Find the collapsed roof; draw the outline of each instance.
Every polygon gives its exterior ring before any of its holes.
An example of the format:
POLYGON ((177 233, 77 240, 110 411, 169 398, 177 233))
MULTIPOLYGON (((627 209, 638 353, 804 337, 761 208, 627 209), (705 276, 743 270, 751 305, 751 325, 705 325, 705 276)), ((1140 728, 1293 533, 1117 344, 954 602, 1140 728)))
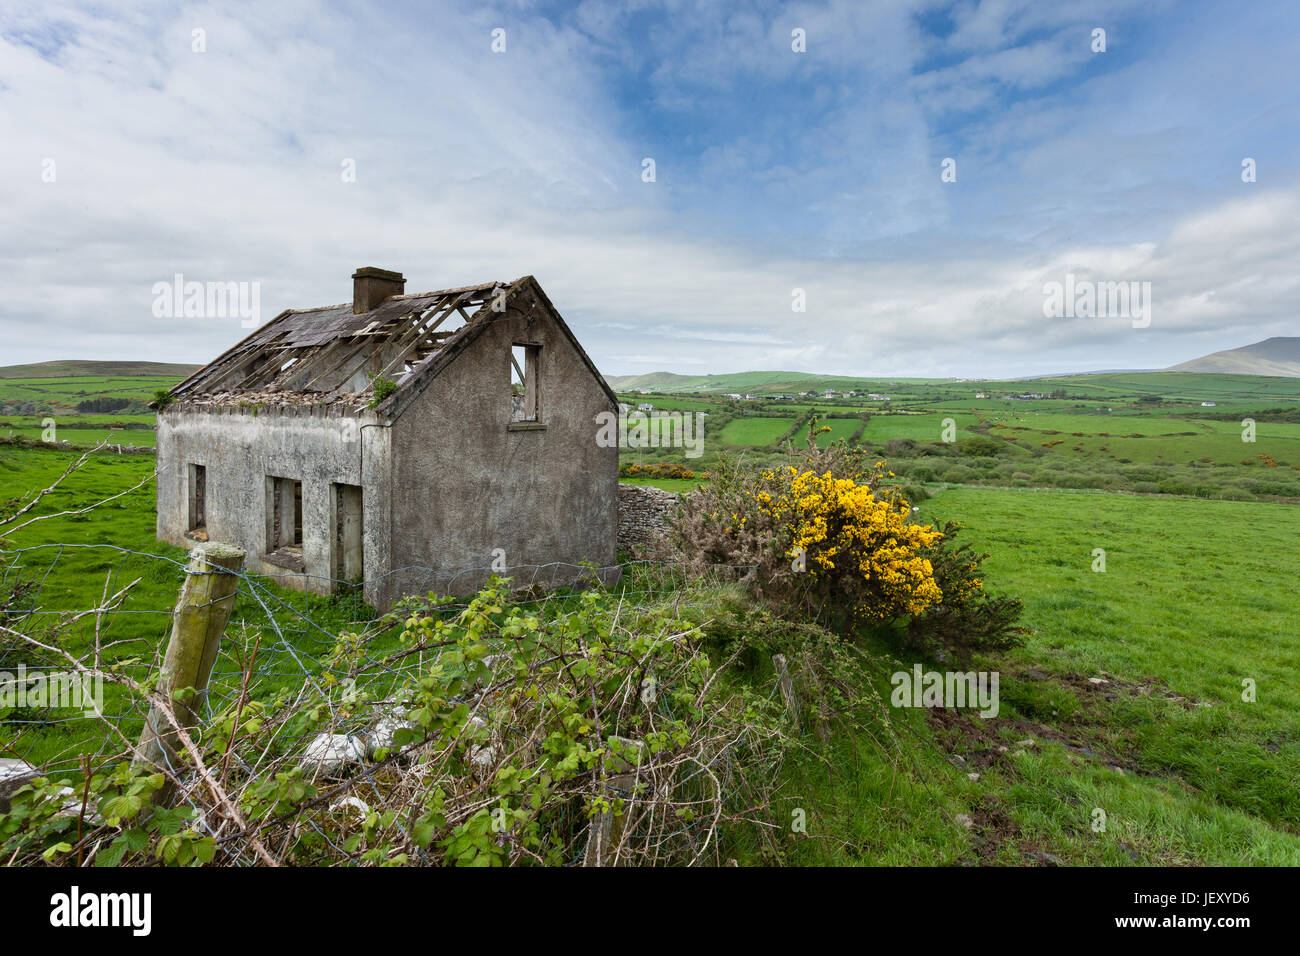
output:
POLYGON ((533 276, 524 276, 510 283, 494 282, 411 295, 402 294, 405 282, 401 274, 367 266, 354 273, 354 302, 305 310, 288 309, 173 388, 169 394, 181 402, 209 406, 244 404, 310 405, 330 404, 357 410, 374 402, 376 381, 394 382, 390 395, 376 404, 380 412, 395 416, 421 393, 433 377, 467 347, 492 321, 524 300, 539 303, 570 343, 615 408, 616 396, 533 276))
POLYGON ((288 309, 170 390, 174 398, 203 404, 253 400, 279 403, 363 405, 373 393, 373 382, 381 377, 395 382, 399 388, 416 378, 441 355, 450 354, 465 335, 493 311, 493 301, 499 302, 524 279, 511 283, 492 282, 419 294, 389 296, 373 308, 357 313, 352 303, 300 310, 288 309))

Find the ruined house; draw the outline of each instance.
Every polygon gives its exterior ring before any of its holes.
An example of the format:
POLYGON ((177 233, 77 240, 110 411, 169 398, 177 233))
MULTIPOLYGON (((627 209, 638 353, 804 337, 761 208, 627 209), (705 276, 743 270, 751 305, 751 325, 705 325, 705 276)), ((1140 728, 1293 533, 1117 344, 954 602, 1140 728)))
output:
POLYGON ((366 267, 354 273, 352 303, 284 312, 173 388, 157 419, 157 535, 181 547, 209 539, 246 548, 248 569, 278 577, 283 584, 321 594, 362 581, 366 601, 384 609, 409 592, 465 593, 476 589, 493 570, 513 575, 517 584, 563 585, 582 575, 581 561, 603 568, 615 564, 618 448, 598 445, 596 415, 617 409, 617 399, 534 277, 407 295, 402 274, 366 267))

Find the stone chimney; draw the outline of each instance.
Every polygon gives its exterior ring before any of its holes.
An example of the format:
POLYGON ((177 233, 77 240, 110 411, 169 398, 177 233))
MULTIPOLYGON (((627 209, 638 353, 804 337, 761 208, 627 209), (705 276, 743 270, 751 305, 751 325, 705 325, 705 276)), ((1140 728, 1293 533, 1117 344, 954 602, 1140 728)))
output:
POLYGON ((353 274, 354 286, 354 295, 353 310, 355 315, 370 311, 391 296, 403 294, 405 282, 403 274, 373 267, 361 267, 353 274))

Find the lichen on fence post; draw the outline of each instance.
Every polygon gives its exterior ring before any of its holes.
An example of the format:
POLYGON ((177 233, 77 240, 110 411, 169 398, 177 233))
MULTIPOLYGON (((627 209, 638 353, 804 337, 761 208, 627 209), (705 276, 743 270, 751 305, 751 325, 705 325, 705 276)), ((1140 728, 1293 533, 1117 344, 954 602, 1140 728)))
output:
MULTIPOLYGON (((178 724, 188 730, 196 726, 203 708, 209 680, 232 608, 246 553, 241 548, 209 541, 192 549, 186 575, 173 616, 173 622, 157 692, 167 700, 178 724)), ((176 730, 155 705, 150 711, 136 751, 135 764, 173 770, 178 767, 176 730)), ((164 788, 155 794, 154 803, 164 804, 170 800, 173 789, 170 778, 164 788)))

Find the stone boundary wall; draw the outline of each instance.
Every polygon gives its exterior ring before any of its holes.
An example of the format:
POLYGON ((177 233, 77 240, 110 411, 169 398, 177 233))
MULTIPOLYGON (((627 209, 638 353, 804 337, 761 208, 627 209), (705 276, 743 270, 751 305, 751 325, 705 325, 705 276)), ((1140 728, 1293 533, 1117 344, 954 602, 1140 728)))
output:
POLYGON ((634 546, 644 544, 665 528, 681 502, 681 496, 677 493, 646 486, 619 484, 618 491, 617 547, 621 550, 629 550, 634 546))

